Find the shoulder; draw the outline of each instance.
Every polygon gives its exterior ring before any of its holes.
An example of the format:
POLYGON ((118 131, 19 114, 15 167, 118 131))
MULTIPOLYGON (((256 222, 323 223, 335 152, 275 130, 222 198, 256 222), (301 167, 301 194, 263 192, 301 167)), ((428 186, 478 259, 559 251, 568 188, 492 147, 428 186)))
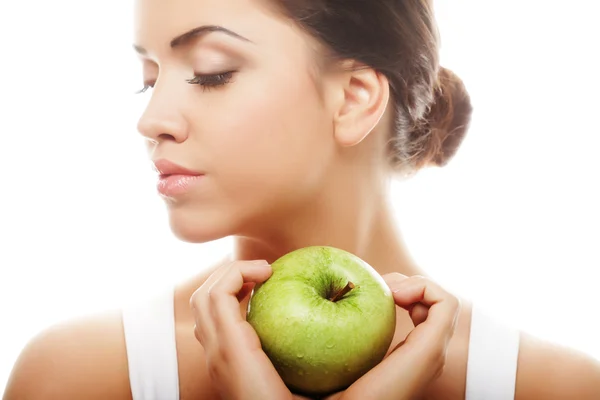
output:
MULTIPOLYGON (((539 399, 556 400, 567 398, 575 398, 583 400, 600 399, 600 362, 580 352, 567 347, 541 340, 523 332, 517 332, 519 339, 516 373, 515 392, 515 400, 539 399)), ((468 358, 471 340, 471 325, 473 314, 472 304, 464 302, 457 329, 448 349, 446 367, 442 375, 431 388, 426 398, 465 398, 468 358)), ((487 360, 491 363, 495 360, 487 360)))
POLYGON ((127 359, 120 311, 106 313, 61 323, 44 330, 31 340, 23 350, 14 366, 4 394, 4 400, 21 399, 58 399, 75 398, 98 399, 131 399, 129 384, 127 359))
MULTIPOLYGON (((600 362, 580 352, 567 347, 541 340, 526 333, 517 331, 518 339, 518 353, 516 357, 515 400, 539 399, 556 400, 567 398, 575 398, 583 400, 600 399, 600 362)), ((442 375, 431 388, 426 398, 465 398, 468 360, 471 341, 471 325, 473 313, 472 304, 464 302, 456 332, 448 349, 446 367, 442 375)), ((493 358, 487 362, 494 363, 493 358)))
MULTIPOLYGON (((71 320, 49 327, 31 339, 21 353, 14 366, 4 393, 3 400, 24 399, 68 399, 72 398, 128 400, 132 398, 130 386, 127 353, 123 324, 123 310, 115 310, 105 313, 71 320)), ((191 353, 197 355, 202 351, 192 339, 193 317, 189 308, 189 300, 194 291, 201 286, 215 269, 228 259, 204 269, 200 274, 179 284, 175 289, 175 313, 178 349, 192 349, 191 353)), ((184 354, 178 351, 179 361, 187 365, 186 360, 191 359, 188 354, 184 354)), ((202 366, 194 364, 194 368, 202 366)))
POLYGON ((575 398, 583 400, 590 399, 600 399, 600 362, 580 352, 562 346, 538 339, 526 333, 522 333, 518 362, 516 384, 516 400, 522 400, 543 398, 550 400, 554 399, 575 398))

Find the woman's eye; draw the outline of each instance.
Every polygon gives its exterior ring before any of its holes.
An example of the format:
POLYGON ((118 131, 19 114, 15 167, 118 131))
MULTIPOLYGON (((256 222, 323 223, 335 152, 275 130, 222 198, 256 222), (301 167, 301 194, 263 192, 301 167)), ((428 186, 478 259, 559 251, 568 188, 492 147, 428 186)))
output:
POLYGON ((235 71, 229 71, 225 72, 216 74, 197 74, 192 78, 187 80, 188 83, 193 84, 197 84, 207 89, 222 86, 230 82, 233 75, 235 71))
MULTIPOLYGON (((230 82, 232 78, 235 71, 230 71, 214 74, 196 74, 193 78, 185 80, 191 84, 197 84, 206 89, 222 86, 230 82)), ((136 94, 141 94, 146 92, 154 87, 154 84, 149 83, 145 83, 141 90, 136 91, 136 94)))

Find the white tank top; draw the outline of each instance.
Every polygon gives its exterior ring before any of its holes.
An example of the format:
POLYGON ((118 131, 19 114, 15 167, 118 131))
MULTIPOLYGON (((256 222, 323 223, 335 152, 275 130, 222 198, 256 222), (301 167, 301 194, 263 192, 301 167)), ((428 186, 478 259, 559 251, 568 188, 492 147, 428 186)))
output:
MULTIPOLYGON (((123 308, 123 322, 129 369, 129 377, 133 400, 179 400, 179 388, 174 316, 174 291, 167 291, 151 301, 123 308)), ((473 306, 466 381, 466 400, 514 400, 518 352, 519 348, 519 332, 490 318, 475 306, 473 306)))

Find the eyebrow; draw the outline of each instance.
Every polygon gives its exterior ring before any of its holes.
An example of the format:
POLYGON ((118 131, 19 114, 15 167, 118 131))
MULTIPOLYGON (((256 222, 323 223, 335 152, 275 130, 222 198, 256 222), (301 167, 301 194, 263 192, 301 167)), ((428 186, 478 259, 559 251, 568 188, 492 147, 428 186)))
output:
MULTIPOLYGON (((172 49, 183 46, 190 43, 191 41, 200 36, 215 32, 223 33, 227 35, 245 42, 249 42, 252 43, 252 41, 224 27, 216 25, 203 25, 190 30, 178 36, 171 40, 170 45, 172 49)), ((134 44, 133 47, 136 52, 142 55, 146 55, 148 52, 145 48, 134 44)))

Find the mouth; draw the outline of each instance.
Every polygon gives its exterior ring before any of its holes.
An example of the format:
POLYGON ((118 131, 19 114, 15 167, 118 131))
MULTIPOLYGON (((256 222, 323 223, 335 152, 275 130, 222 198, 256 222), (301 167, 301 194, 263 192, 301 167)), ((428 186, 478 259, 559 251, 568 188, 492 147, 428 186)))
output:
POLYGON ((180 196, 188 192, 203 181, 204 174, 201 172, 188 169, 168 160, 161 159, 154 162, 155 168, 158 174, 158 178, 157 189, 160 194, 165 197, 172 198, 180 196))

